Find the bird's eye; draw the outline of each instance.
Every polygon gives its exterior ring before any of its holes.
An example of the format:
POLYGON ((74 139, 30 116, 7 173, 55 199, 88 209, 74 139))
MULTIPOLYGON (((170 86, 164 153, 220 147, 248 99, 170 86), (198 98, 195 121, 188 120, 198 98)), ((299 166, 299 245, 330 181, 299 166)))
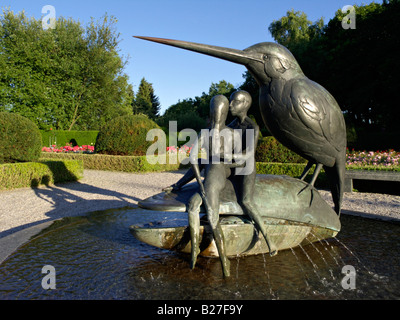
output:
POLYGON ((268 60, 268 55, 264 54, 263 57, 264 60, 268 60))

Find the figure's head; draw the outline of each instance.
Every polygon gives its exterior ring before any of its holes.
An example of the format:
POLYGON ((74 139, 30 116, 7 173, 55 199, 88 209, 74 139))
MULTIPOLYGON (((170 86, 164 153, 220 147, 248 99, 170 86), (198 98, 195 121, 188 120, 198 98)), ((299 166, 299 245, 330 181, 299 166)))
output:
POLYGON ((225 124, 229 109, 229 101, 225 96, 221 95, 218 95, 213 97, 210 103, 210 120, 211 124, 210 124, 212 128, 219 127, 225 124))
POLYGON ((230 98, 230 111, 233 116, 237 116, 242 115, 246 116, 248 111, 251 106, 252 102, 252 100, 251 95, 246 91, 240 90, 233 93, 230 98))

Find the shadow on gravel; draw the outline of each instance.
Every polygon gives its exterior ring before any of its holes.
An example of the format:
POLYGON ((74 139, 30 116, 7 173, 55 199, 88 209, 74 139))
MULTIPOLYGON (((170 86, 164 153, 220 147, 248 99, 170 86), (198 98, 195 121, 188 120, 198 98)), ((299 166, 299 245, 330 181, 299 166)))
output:
MULTIPOLYGON (((50 185, 46 187, 39 188, 32 186, 32 189, 35 193, 37 197, 51 204, 53 209, 46 213, 47 219, 23 225, 1 232, 0 233, 0 239, 21 230, 49 221, 65 217, 83 215, 91 212, 116 208, 131 207, 137 206, 131 202, 141 200, 141 199, 122 193, 115 191, 97 187, 78 182, 70 182, 57 185, 50 185), (87 193, 91 195, 89 200, 77 195, 71 192, 87 193), (105 199, 107 198, 115 198, 113 199, 105 199)), ((134 183, 131 188, 135 188, 134 183)))

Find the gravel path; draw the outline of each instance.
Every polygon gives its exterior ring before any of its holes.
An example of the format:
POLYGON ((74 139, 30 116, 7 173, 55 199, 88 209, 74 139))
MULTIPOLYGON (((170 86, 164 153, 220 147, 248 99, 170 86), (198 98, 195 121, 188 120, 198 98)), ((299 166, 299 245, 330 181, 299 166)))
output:
MULTIPOLYGON (((369 218, 392 221, 400 221, 400 196, 382 194, 364 193, 355 192, 351 193, 345 193, 342 205, 342 213, 352 215, 361 216, 369 218)), ((322 197, 333 207, 333 204, 330 191, 320 190, 319 191, 322 197)))
MULTIPOLYGON (((54 220, 65 217, 82 215, 88 212, 136 205, 138 200, 143 199, 160 192, 163 187, 168 186, 175 182, 183 175, 185 171, 157 173, 138 174, 89 170, 85 170, 83 179, 78 182, 61 184, 54 186, 35 189, 26 188, 17 190, 0 192, 0 238, 40 223, 54 220)), ((385 219, 400 220, 400 196, 394 196, 382 194, 354 193, 346 193, 343 202, 343 213, 385 219)), ((333 206, 329 192, 321 190, 321 195, 333 206)))
POLYGON ((83 179, 78 182, 60 184, 48 187, 41 187, 36 189, 26 188, 8 191, 0 191, 0 238, 9 234, 40 223, 65 217, 82 215, 89 212, 131 206, 135 205, 140 200, 160 192, 162 188, 171 185, 181 178, 184 172, 174 172, 138 174, 90 170, 85 170, 83 179))

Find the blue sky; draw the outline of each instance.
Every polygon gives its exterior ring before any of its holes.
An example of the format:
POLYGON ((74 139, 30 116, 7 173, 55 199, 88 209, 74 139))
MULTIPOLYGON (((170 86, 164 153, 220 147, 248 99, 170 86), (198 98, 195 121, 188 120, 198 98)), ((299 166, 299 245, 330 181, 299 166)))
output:
POLYGON ((129 63, 125 70, 136 92, 142 76, 153 85, 156 93, 159 97, 163 113, 166 108, 180 100, 201 95, 203 91, 207 92, 212 82, 227 81, 238 87, 243 81, 242 75, 245 71, 245 67, 206 56, 134 38, 132 36, 136 35, 160 37, 190 41, 239 49, 243 49, 258 42, 273 41, 268 30, 269 24, 285 15, 288 9, 304 11, 312 22, 324 16, 325 24, 333 17, 336 11, 347 5, 369 4, 374 1, 342 0, 248 0, 244 1, 234 0, 125 0, 48 0, 44 1, 34 0, 0 0, 0 6, 18 12, 24 10, 28 16, 42 19, 42 6, 51 5, 55 7, 57 17, 61 16, 78 20, 85 25, 89 22, 91 17, 99 19, 106 13, 118 18, 117 31, 121 34, 120 55, 129 56, 129 63))

